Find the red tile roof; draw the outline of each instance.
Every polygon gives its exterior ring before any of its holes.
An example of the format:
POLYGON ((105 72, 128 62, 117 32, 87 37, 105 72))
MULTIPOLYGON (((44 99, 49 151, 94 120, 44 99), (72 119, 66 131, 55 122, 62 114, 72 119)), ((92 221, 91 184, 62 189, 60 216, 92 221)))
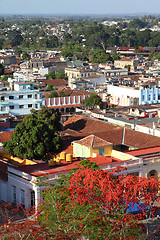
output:
POLYGON ((118 47, 118 49, 116 50, 120 51, 124 51, 135 50, 135 48, 131 47, 118 47))
POLYGON ((103 146, 112 145, 113 145, 113 144, 102 139, 94 135, 90 135, 80 140, 76 141, 73 142, 76 143, 89 147, 94 148, 103 146))
MULTIPOLYGON (((80 160, 76 158, 74 158, 72 163, 69 163, 63 160, 61 161, 61 165, 59 166, 50 167, 48 164, 49 163, 42 163, 34 165, 19 166, 18 168, 19 170, 30 174, 36 177, 46 176, 49 175, 58 174, 62 174, 66 172, 70 172, 72 169, 77 168, 80 162, 80 160)), ((110 163, 116 162, 120 162, 121 160, 111 157, 107 157, 99 156, 99 155, 95 158, 90 158, 88 159, 92 162, 96 162, 98 166, 103 166, 110 163)))
POLYGON ((125 153, 129 154, 133 156, 141 156, 150 154, 159 153, 160 155, 160 146, 152 146, 154 147, 150 147, 139 149, 127 151, 125 153))
POLYGON ((13 71, 9 69, 5 69, 4 72, 4 74, 13 74, 14 71, 13 71))
POLYGON ((74 115, 74 116, 67 120, 64 124, 65 129, 71 129, 78 133, 72 133, 71 136, 72 141, 74 141, 74 137, 77 138, 82 138, 92 134, 104 140, 114 144, 122 144, 123 135, 124 133, 124 140, 123 144, 124 144, 131 147, 138 148, 143 148, 160 145, 160 137, 158 137, 151 135, 143 133, 126 128, 125 127, 125 132, 123 127, 118 127, 100 120, 87 118, 82 116, 74 115))
POLYGON ((95 132, 105 131, 113 129, 116 129, 117 127, 111 124, 109 124, 103 121, 96 119, 92 119, 90 118, 77 115, 73 115, 72 117, 67 120, 64 124, 65 129, 69 128, 70 129, 78 131, 76 132, 87 133, 89 135, 94 133, 95 136, 95 132))
POLYGON ((8 131, 4 132, 0 132, 0 142, 4 143, 2 142, 6 141, 9 141, 11 136, 12 135, 14 131, 8 131))
POLYGON ((67 86, 67 81, 66 83, 65 79, 47 79, 49 80, 44 80, 44 82, 46 85, 50 84, 54 84, 52 85, 58 87, 67 86))
POLYGON ((136 148, 144 148, 154 146, 160 145, 160 137, 152 136, 154 135, 147 134, 140 132, 129 129, 128 130, 126 127, 125 132, 124 144, 132 147, 132 146, 136 148))

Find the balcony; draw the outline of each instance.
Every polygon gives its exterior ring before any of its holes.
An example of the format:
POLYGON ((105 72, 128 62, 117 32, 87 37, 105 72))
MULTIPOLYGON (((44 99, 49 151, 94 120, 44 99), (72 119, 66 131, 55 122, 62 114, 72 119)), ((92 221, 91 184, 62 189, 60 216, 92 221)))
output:
POLYGON ((7 100, 0 100, 0 105, 5 105, 9 104, 9 101, 7 100))

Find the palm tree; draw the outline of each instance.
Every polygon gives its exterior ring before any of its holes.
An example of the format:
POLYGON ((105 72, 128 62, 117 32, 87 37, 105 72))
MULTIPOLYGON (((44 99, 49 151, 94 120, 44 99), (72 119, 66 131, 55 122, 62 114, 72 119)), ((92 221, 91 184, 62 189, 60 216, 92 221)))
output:
POLYGON ((109 108, 110 99, 112 98, 111 94, 107 93, 106 97, 104 98, 106 98, 107 108, 109 108))

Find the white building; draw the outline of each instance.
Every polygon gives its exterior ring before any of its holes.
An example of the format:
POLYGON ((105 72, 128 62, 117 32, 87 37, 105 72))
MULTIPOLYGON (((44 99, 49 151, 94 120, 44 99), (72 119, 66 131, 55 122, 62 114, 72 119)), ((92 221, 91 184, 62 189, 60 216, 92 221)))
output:
POLYGON ((123 86, 124 85, 119 86, 109 85, 108 83, 107 88, 107 93, 112 95, 111 96, 110 103, 122 106, 140 105, 156 103, 160 103, 160 88, 158 87, 145 88, 141 89, 141 87, 136 87, 138 88, 133 87, 123 86))
POLYGON ((33 83, 21 82, 17 82, 15 83, 11 83, 11 87, 12 91, 11 90, 7 91, 1 91, 0 94, 0 114, 11 114, 16 116, 19 115, 24 115, 29 114, 31 109, 34 108, 38 110, 41 109, 42 105, 42 94, 39 90, 35 90, 34 88, 34 84, 33 83))
MULTIPOLYGON (((0 200, 10 203, 14 202, 16 204, 21 203, 26 209, 35 206, 37 207, 42 201, 41 194, 43 190, 43 187, 37 186, 36 183, 39 177, 47 176, 47 181, 54 182, 54 180, 60 177, 60 175, 67 174, 74 168, 79 164, 79 161, 73 161, 73 163, 63 164, 64 162, 59 166, 53 168, 49 167, 48 163, 42 163, 34 165, 18 166, 13 166, 10 164, 7 165, 2 159, 0 163, 1 168, 5 168, 6 170, 3 175, 7 175, 5 177, 0 176, 0 200)), ((146 148, 127 152, 127 154, 119 152, 119 162, 110 162, 103 156, 97 156, 96 161, 100 168, 109 171, 118 166, 127 168, 126 172, 130 174, 136 175, 142 177, 147 177, 154 176, 158 177, 160 174, 160 158, 156 156, 158 151, 160 154, 160 147, 153 147, 151 148, 146 148), (131 159, 123 160, 124 155, 131 156, 131 159), (98 158, 100 158, 100 165, 98 162, 98 158), (142 155, 139 157, 135 156, 142 155)))

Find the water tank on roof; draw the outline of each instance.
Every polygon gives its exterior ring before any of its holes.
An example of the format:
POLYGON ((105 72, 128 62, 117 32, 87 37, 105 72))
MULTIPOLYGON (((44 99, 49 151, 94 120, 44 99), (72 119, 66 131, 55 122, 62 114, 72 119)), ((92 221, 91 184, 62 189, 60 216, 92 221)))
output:
POLYGON ((67 154, 66 157, 66 161, 68 162, 72 162, 72 154, 67 154))
POLYGON ((60 159, 65 160, 66 158, 66 153, 65 152, 61 152, 60 155, 60 159))

